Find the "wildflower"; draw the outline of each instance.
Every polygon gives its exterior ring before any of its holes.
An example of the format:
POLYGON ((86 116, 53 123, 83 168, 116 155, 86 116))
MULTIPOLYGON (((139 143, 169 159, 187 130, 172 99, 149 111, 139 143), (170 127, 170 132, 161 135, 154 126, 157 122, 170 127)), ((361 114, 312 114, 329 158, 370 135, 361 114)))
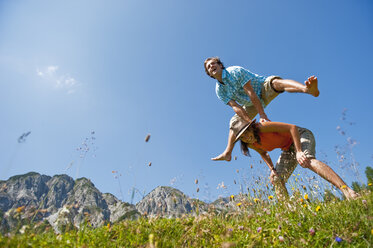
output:
POLYGON ((108 223, 107 226, 108 229, 110 229, 110 223, 108 223))
POLYGON ((308 200, 308 194, 305 194, 304 197, 305 200, 308 200))
POLYGON ((227 188, 224 183, 225 182, 221 182, 221 184, 218 184, 217 190, 218 189, 220 188, 218 187, 226 189, 227 188))
POLYGON ((29 226, 27 225, 23 225, 25 226, 21 226, 23 227, 18 231, 22 234, 24 234, 27 228, 28 230, 29 228, 29 226))
POLYGON ((372 228, 371 233, 373 236, 373 230, 372 228))
POLYGON ((267 197, 269 198, 267 199, 272 200, 273 198, 273 196, 271 195, 267 197))
POLYGON ((260 201, 259 200, 258 198, 254 198, 254 202, 256 203, 260 201))
POLYGON ((367 201, 366 200, 362 200, 362 202, 365 206, 367 203, 367 201))
POLYGON ((336 236, 335 240, 339 243, 343 241, 342 238, 341 238, 337 236, 336 236))
POLYGON ((315 210, 317 212, 321 209, 320 205, 319 207, 318 205, 315 210))
POLYGON ((300 198, 299 200, 302 204, 304 202, 303 198, 300 198))
POLYGON ((342 188, 340 189, 344 189, 348 186, 344 185, 340 187, 342 188))
POLYGON ((239 207, 243 204, 240 202, 236 204, 238 207, 239 207))
POLYGON ((300 227, 301 225, 300 221, 297 225, 300 227))
POLYGON ((279 236, 278 238, 280 242, 284 242, 284 237, 283 236, 279 236))
POLYGON ((231 200, 234 200, 234 195, 232 195, 230 196, 231 200))
POLYGON ((309 229, 309 234, 312 236, 316 235, 315 234, 315 230, 312 228, 309 229))
POLYGON ((269 210, 266 208, 264 208, 263 211, 266 212, 267 215, 270 215, 270 210, 269 210))
POLYGON ((232 228, 228 228, 227 231, 229 232, 233 232, 233 229, 232 228))
POLYGON ((25 206, 20 206, 22 207, 18 207, 16 210, 17 214, 18 213, 22 212, 25 208, 25 206))
POLYGON ((262 231, 262 227, 258 227, 257 230, 258 234, 259 233, 262 231))
POLYGON ((373 184, 372 183, 368 183, 368 186, 372 186, 373 184))
POLYGON ((307 204, 305 204, 302 206, 306 208, 307 206, 307 204))
POLYGON ((242 226, 238 226, 239 231, 240 230, 244 230, 244 227, 242 226))

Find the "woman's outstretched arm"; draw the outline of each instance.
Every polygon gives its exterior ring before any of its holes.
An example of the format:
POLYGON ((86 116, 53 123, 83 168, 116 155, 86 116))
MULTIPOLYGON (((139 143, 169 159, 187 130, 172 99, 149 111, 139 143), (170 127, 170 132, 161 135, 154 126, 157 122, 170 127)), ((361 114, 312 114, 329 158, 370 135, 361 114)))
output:
POLYGON ((270 170, 272 172, 277 176, 278 176, 274 166, 271 158, 268 153, 268 152, 265 151, 257 148, 251 147, 250 148, 258 152, 262 158, 265 163, 266 163, 270 170))

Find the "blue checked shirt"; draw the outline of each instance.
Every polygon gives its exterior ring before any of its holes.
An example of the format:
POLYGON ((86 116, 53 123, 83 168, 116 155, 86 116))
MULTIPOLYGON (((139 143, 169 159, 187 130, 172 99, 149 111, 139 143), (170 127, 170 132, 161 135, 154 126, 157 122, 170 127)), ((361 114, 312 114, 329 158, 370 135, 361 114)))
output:
POLYGON ((241 105, 249 106, 253 105, 249 97, 244 90, 243 87, 250 79, 251 81, 251 85, 257 95, 263 106, 264 106, 263 100, 261 98, 261 94, 262 86, 266 78, 253 73, 241 67, 237 66, 232 66, 223 70, 222 75, 223 85, 219 82, 216 83, 216 93, 219 99, 223 101, 226 105, 230 100, 234 100, 241 105))

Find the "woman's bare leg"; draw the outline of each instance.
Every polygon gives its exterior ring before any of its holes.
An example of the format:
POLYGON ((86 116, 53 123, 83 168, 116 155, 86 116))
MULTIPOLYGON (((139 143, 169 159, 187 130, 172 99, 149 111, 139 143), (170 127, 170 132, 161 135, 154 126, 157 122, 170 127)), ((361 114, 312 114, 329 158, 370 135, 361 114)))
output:
POLYGON ((229 132, 228 141, 226 148, 223 153, 213 158, 211 158, 211 160, 218 161, 230 161, 231 159, 231 154, 234 147, 236 136, 235 136, 233 131, 230 128, 229 132))
POLYGON ((346 184, 329 166, 322 162, 316 159, 310 159, 310 164, 309 169, 310 169, 314 172, 319 175, 326 180, 331 183, 335 186, 340 189, 347 199, 357 198, 358 194, 356 192, 346 185, 346 184))

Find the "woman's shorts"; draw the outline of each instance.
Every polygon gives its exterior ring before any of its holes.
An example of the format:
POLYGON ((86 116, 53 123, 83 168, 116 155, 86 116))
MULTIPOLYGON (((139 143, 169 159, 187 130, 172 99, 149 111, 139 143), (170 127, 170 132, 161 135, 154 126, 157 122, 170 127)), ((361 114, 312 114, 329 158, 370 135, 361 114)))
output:
MULTIPOLYGON (((276 171, 282 179, 286 182, 293 172, 298 164, 298 162, 296 158, 296 154, 294 144, 292 144, 289 150, 282 152, 276 164, 276 171)), ((305 128, 298 127, 298 129, 300 136, 301 148, 307 158, 315 158, 315 139, 313 133, 309 130, 305 128)))

